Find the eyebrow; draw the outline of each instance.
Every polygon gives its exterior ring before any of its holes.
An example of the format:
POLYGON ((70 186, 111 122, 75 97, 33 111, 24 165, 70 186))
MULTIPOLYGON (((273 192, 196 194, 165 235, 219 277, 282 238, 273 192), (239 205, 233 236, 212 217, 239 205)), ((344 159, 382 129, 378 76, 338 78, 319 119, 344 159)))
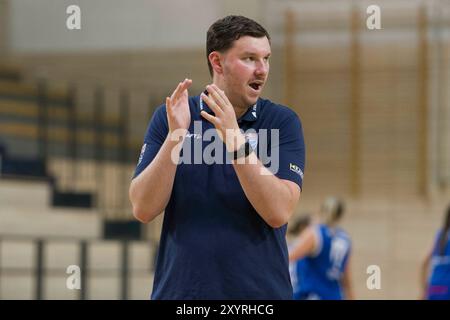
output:
MULTIPOLYGON (((247 51, 243 53, 243 55, 247 55, 256 56, 257 54, 258 53, 250 52, 247 51)), ((263 56, 267 57, 271 56, 271 52, 270 52, 267 54, 263 56)))

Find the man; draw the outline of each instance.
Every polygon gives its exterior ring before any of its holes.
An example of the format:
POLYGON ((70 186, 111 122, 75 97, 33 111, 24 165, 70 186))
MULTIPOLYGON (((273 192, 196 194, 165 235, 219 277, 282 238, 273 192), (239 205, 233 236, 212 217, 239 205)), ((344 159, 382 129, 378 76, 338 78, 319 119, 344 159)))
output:
POLYGON ((152 295, 152 299, 292 299, 292 289, 289 277, 287 247, 285 237, 286 225, 300 197, 305 159, 305 154, 301 122, 292 110, 259 97, 269 74, 270 38, 266 30, 253 20, 240 16, 229 16, 215 22, 207 31, 207 60, 213 81, 200 96, 189 98, 187 90, 193 81, 185 79, 155 112, 149 125, 135 175, 130 187, 130 197, 135 217, 145 224, 165 210, 152 295), (211 152, 211 143, 216 146, 211 152))
MULTIPOLYGON (((292 247, 296 245, 296 241, 302 233, 311 223, 311 218, 309 214, 305 214, 297 218, 289 224, 288 233, 288 250, 291 251, 292 247)), ((301 273, 303 258, 295 261, 290 261, 289 266, 290 276, 293 289, 293 299, 299 301, 300 297, 301 273)))
POLYGON ((289 259, 291 263, 295 263, 296 278, 301 280, 298 283, 298 287, 294 289, 296 299, 302 300, 306 299, 311 300, 332 300, 353 299, 353 291, 351 283, 350 261, 351 249, 351 240, 348 234, 341 228, 338 225, 344 213, 344 205, 338 198, 330 197, 325 200, 320 212, 320 222, 313 224, 302 231, 289 251, 289 259))

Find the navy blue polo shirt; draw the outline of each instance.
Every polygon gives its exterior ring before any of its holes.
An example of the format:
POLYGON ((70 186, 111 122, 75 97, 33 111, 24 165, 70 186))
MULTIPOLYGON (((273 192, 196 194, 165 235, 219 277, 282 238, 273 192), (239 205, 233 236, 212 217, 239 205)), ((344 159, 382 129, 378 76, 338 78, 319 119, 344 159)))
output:
MULTIPOLYGON (((151 299, 293 299, 288 266, 288 252, 285 237, 287 225, 273 229, 259 215, 246 197, 226 152, 225 146, 217 136, 207 138, 207 132, 215 131, 214 126, 200 115, 201 109, 213 114, 207 105, 197 96, 189 98, 191 125, 185 139, 180 159, 184 159, 177 167, 171 196, 165 211, 151 299), (214 162, 198 159, 199 150, 222 160, 214 162), (220 147, 211 152, 212 140, 220 147), (197 147, 197 160, 194 152, 197 147)), ((259 156, 264 158, 264 165, 278 177, 296 182, 301 188, 305 163, 305 149, 301 123, 296 113, 288 108, 260 98, 237 122, 244 132, 250 131, 247 137, 259 156), (265 133, 267 143, 260 133, 265 133), (278 160, 273 155, 279 154, 278 160)), ((154 113, 148 127, 135 176, 139 175, 153 160, 167 136, 168 128, 165 105, 161 105, 154 113)))

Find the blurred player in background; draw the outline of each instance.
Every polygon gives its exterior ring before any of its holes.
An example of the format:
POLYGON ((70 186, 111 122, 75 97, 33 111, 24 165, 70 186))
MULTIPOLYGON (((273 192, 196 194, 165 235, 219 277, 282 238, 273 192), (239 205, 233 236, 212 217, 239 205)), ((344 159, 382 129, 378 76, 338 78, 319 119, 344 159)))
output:
POLYGON ((154 112, 148 128, 141 154, 130 189, 130 197, 135 217, 143 223, 148 223, 164 211, 164 218, 151 299, 189 300, 198 299, 265 299, 292 299, 292 290, 288 266, 288 250, 285 237, 288 222, 300 198, 305 160, 305 149, 300 118, 290 109, 260 97, 269 73, 271 49, 269 34, 259 23, 242 16, 227 16, 213 23, 206 34, 206 57, 213 81, 201 95, 188 97, 188 89, 192 83, 189 78, 180 83, 170 98, 154 112), (278 156, 278 168, 270 171, 259 158, 260 150, 278 156), (270 145, 258 139, 264 132, 280 133, 278 141, 270 140, 270 145), (216 156, 202 157, 211 153, 211 149, 216 156))
MULTIPOLYGON (((299 217, 292 222, 288 231, 289 235, 288 244, 289 242, 289 250, 295 246, 302 232, 310 225, 311 221, 310 215, 306 214, 299 217)), ((304 259, 299 259, 289 263, 289 269, 293 291, 293 300, 300 300, 300 291, 301 275, 300 273, 304 259)))
POLYGON ((422 266, 422 278, 423 298, 431 300, 450 300, 450 205, 447 210, 442 228, 437 233, 432 249, 426 257, 422 266))
POLYGON ((353 299, 352 287, 350 277, 350 266, 351 240, 349 236, 342 228, 338 227, 338 223, 342 218, 344 211, 344 205, 339 199, 332 197, 326 199, 321 208, 319 222, 313 223, 300 234, 295 242, 295 245, 290 248, 289 261, 297 263, 297 275, 299 279, 299 288, 295 290, 295 298, 300 299, 317 299, 330 300, 353 299))

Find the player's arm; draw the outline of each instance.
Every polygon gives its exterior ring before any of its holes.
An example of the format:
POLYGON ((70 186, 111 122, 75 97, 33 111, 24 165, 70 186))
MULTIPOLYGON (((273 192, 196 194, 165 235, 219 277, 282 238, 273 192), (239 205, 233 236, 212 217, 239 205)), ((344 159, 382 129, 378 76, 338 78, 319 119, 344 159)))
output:
POLYGON ((353 285, 352 286, 351 275, 351 269, 350 264, 351 266, 351 260, 350 262, 351 254, 348 258, 347 263, 344 270, 342 280, 342 285, 346 301, 347 300, 354 300, 353 285))
MULTIPOLYGON (((300 198, 300 188, 296 183, 283 179, 277 177, 265 167, 253 152, 245 159, 244 163, 240 163, 239 159, 233 162, 233 166, 242 187, 247 198, 258 213, 271 227, 276 228, 280 227, 287 223, 291 216, 300 198)), ((224 93, 215 84, 207 87, 210 97, 202 94, 202 98, 214 112, 215 117, 203 111, 200 113, 204 118, 214 124, 229 153, 239 149, 245 142, 245 136, 240 132, 233 107, 224 93)))
POLYGON ((428 278, 430 261, 432 256, 432 250, 429 250, 424 259, 421 266, 420 280, 421 290, 421 295, 420 299, 425 299, 427 295, 427 291, 428 287, 427 280, 428 278))
POLYGON ((155 157, 147 167, 136 177, 132 181, 129 190, 129 196, 132 206, 134 215, 136 219, 144 223, 150 222, 165 209, 170 198, 173 186, 176 169, 183 140, 190 122, 190 113, 189 109, 187 88, 191 85, 192 81, 187 79, 178 85, 171 97, 166 98, 166 109, 169 128, 169 132, 164 142, 155 157))
POLYGON ((303 231, 295 242, 295 244, 289 252, 289 262, 293 262, 304 257, 312 254, 316 250, 317 244, 317 238, 315 228, 316 227, 310 226, 303 231))
POLYGON ((132 204, 133 212, 135 218, 143 223, 147 223, 151 221, 164 210, 169 200, 173 185, 176 169, 176 165, 171 160, 171 154, 172 150, 180 150, 181 146, 167 138, 156 156, 150 164, 146 167, 142 173, 132 180, 129 190, 129 197, 132 204))
POLYGON ((246 159, 246 163, 240 165, 238 161, 233 161, 233 166, 246 196, 254 208, 267 223, 274 228, 280 227, 287 223, 291 217, 300 197, 300 187, 294 182, 287 180, 278 178, 265 167, 262 164, 253 151, 246 159))

